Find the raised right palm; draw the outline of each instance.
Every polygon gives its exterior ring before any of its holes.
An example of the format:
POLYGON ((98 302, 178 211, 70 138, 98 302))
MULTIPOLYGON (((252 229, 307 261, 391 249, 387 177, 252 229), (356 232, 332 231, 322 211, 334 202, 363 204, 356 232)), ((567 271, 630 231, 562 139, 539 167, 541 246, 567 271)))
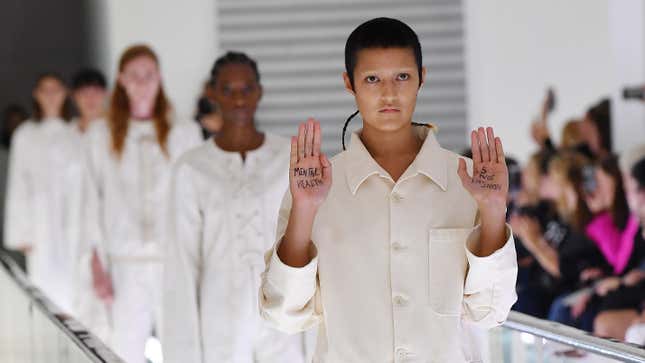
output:
POLYGON ((291 142, 290 173, 290 189, 294 204, 316 208, 322 204, 328 194, 331 184, 331 164, 326 156, 320 152, 321 144, 321 136, 320 123, 316 120, 309 118, 306 123, 300 124, 297 137, 292 137, 291 142))

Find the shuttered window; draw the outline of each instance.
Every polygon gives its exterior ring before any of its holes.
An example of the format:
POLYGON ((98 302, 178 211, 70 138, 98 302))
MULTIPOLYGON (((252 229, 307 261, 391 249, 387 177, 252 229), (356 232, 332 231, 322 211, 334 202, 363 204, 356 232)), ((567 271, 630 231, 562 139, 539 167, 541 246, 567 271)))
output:
MULTIPOLYGON (((332 155, 341 150, 340 136, 345 119, 356 110, 353 97, 344 90, 341 74, 344 69, 344 45, 349 34, 359 24, 372 18, 383 16, 398 18, 411 26, 419 36, 423 50, 424 65, 428 68, 428 77, 418 99, 414 120, 418 122, 431 122, 439 127, 438 139, 447 148, 459 150, 465 145, 466 113, 463 18, 461 0, 412 0, 394 1, 372 0, 349 1, 333 0, 218 0, 220 45, 222 50, 242 50, 258 61, 265 93, 256 117, 262 129, 286 136, 296 135, 297 123, 311 116, 321 121, 324 136, 323 149, 332 155)), ((361 121, 359 116, 352 121, 351 130, 360 127, 361 121)))

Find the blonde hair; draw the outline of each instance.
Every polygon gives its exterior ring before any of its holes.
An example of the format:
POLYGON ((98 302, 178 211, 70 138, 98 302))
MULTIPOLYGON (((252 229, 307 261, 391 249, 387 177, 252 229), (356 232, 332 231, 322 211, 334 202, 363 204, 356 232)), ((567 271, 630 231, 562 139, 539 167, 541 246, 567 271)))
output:
POLYGON ((559 187, 561 194, 555 202, 557 211, 560 217, 566 222, 578 230, 582 230, 586 224, 590 221, 592 214, 587 205, 585 199, 585 195, 583 187, 583 168, 591 164, 589 160, 581 154, 574 152, 563 152, 552 159, 549 165, 549 175, 552 176, 553 180, 559 187), (570 206, 567 202, 565 193, 568 187, 576 193, 576 202, 574 206, 570 206))
POLYGON ((583 139, 579 128, 580 124, 580 120, 572 119, 567 122, 562 130, 561 139, 561 146, 564 148, 571 148, 576 146, 583 142, 583 139))

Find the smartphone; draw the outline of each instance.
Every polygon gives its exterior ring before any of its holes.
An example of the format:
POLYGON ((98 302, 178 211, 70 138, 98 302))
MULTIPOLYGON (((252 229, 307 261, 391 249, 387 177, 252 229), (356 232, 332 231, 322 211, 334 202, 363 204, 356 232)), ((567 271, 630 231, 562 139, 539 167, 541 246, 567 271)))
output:
POLYGON ((583 182, 583 188, 584 192, 588 194, 592 194, 596 191, 597 187, 597 182, 595 174, 595 167, 591 165, 583 166, 582 172, 583 182))
POLYGON ((556 103, 556 98, 554 89, 551 87, 547 90, 546 101, 545 99, 546 109, 549 114, 550 113, 555 109, 556 103))

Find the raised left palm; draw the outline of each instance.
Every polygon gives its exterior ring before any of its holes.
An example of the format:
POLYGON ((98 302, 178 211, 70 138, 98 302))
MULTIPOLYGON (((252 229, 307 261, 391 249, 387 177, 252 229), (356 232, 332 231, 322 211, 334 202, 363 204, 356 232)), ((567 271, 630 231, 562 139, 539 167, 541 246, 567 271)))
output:
POLYGON ((499 137, 495 137, 493 129, 489 127, 485 131, 483 127, 471 132, 471 146, 473 158, 473 176, 469 175, 466 166, 466 161, 461 158, 459 162, 458 173, 463 185, 476 201, 480 208, 505 208, 507 199, 509 184, 508 170, 505 161, 504 153, 501 141, 499 137))

